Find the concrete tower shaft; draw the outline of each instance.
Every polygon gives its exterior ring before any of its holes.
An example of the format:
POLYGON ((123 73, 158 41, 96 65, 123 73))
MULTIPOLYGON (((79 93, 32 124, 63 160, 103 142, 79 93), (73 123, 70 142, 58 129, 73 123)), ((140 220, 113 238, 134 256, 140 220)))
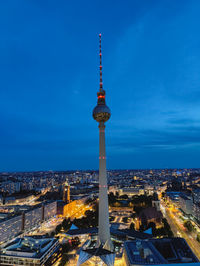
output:
POLYGON ((108 197, 107 190, 108 192, 107 186, 107 182, 106 163, 106 159, 105 138, 105 126, 104 122, 100 122, 99 125, 99 222, 98 220, 99 226, 98 235, 100 243, 100 244, 104 245, 107 249, 111 250, 110 230, 109 223, 109 214, 108 197))

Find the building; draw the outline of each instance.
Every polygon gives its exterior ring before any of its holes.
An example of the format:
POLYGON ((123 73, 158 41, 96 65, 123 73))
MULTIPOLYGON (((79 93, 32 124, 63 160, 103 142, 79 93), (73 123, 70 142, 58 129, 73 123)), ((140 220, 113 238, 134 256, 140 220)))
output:
POLYGON ((200 203, 194 204, 196 203, 193 203, 193 207, 192 212, 193 217, 200 222, 200 203))
POLYGON ((87 260, 94 260, 93 262, 98 260, 105 264, 110 266, 114 265, 115 255, 112 251, 113 251, 113 246, 111 241, 110 232, 109 220, 108 197, 107 172, 106 171, 106 161, 105 138, 105 122, 109 120, 111 113, 105 102, 105 90, 103 90, 102 73, 102 64, 101 41, 101 34, 99 34, 99 44, 100 52, 99 50, 100 60, 100 84, 99 91, 97 94, 97 105, 93 111, 93 117, 99 124, 99 209, 98 232, 98 239, 95 248, 89 249, 86 248, 81 251, 79 256, 78 265, 84 264, 87 260))
POLYGON ((163 216, 161 211, 158 211, 157 208, 153 207, 149 207, 141 211, 137 219, 136 220, 136 229, 139 229, 142 224, 145 227, 143 228, 147 228, 149 224, 150 223, 152 222, 159 226, 161 224, 163 216))
POLYGON ((11 239, 19 234, 22 230, 22 215, 18 215, 11 218, 6 218, 1 220, 0 223, 0 244, 11 239))
POLYGON ((155 207, 157 211, 158 211, 162 210, 160 208, 160 202, 158 196, 158 195, 155 191, 153 194, 152 205, 152 207, 155 207))
POLYGON ((24 229, 26 231, 28 231, 34 228, 35 227, 39 226, 42 221, 42 206, 40 206, 40 207, 32 209, 33 210, 29 210, 25 212, 25 216, 24 229))
POLYGON ((126 187, 119 190, 119 195, 121 195, 125 194, 129 196, 140 195, 144 194, 144 188, 138 187, 126 187))
POLYGON ((38 227, 43 221, 48 219, 56 215, 57 213, 57 205, 56 201, 52 201, 54 202, 47 202, 43 205, 39 205, 31 209, 22 212, 21 214, 3 219, 0 220, 0 243, 2 243, 8 241, 12 239, 21 233, 25 231, 26 232, 31 230, 34 228, 38 227))
POLYGON ((67 182, 64 184, 63 191, 63 200, 65 203, 69 203, 70 201, 70 186, 67 182))
POLYGON ((200 201, 200 188, 195 188, 197 189, 193 189, 192 194, 193 192, 193 197, 194 203, 199 203, 200 201))
POLYGON ((30 265, 34 266, 47 265, 53 265, 56 261, 61 255, 61 249, 59 244, 59 240, 54 238, 50 238, 34 237, 26 236, 23 238, 18 238, 13 241, 9 243, 1 249, 0 258, 0 265, 7 265, 5 266, 12 265, 10 266, 17 265, 30 265))
POLYGON ((123 264, 124 266, 151 265, 167 264, 170 265, 186 263, 196 263, 200 264, 198 260, 188 245, 184 238, 162 238, 160 239, 137 240, 131 241, 127 241, 124 243, 123 264))
POLYGON ((190 215, 192 214, 193 206, 193 202, 192 198, 185 195, 186 194, 181 193, 179 199, 179 204, 180 208, 185 214, 190 215))
POLYGON ((0 191, 6 193, 8 193, 10 195, 16 192, 19 192, 21 187, 20 182, 4 181, 5 182, 1 182, 0 185, 0 191))
POLYGON ((43 205, 44 211, 44 216, 42 220, 48 220, 48 219, 57 215, 57 202, 55 201, 51 202, 49 202, 43 205))

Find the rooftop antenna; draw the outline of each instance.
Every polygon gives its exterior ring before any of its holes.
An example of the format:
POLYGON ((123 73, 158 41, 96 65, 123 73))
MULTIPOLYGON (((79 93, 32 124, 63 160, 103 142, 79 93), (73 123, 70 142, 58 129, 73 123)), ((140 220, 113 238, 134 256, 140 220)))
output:
POLYGON ((102 58, 101 43, 101 32, 99 35, 99 49, 100 63, 100 91, 101 93, 103 89, 102 74, 102 58))

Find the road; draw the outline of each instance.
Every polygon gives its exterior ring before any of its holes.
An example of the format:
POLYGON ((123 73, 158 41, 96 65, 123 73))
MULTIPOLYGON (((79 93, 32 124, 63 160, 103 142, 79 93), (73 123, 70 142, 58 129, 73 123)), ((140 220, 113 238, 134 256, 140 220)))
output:
POLYGON ((174 236, 183 237, 187 242, 190 247, 198 259, 200 260, 200 244, 189 234, 181 223, 178 223, 177 219, 171 212, 171 211, 166 208, 166 217, 169 224, 171 228, 173 233, 174 233, 174 236))

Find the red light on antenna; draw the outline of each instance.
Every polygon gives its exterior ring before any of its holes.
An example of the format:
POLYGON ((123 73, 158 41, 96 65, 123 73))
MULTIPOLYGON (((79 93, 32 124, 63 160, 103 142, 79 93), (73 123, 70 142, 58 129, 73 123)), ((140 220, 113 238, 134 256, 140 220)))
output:
POLYGON ((98 35, 101 36, 101 33, 98 35))

